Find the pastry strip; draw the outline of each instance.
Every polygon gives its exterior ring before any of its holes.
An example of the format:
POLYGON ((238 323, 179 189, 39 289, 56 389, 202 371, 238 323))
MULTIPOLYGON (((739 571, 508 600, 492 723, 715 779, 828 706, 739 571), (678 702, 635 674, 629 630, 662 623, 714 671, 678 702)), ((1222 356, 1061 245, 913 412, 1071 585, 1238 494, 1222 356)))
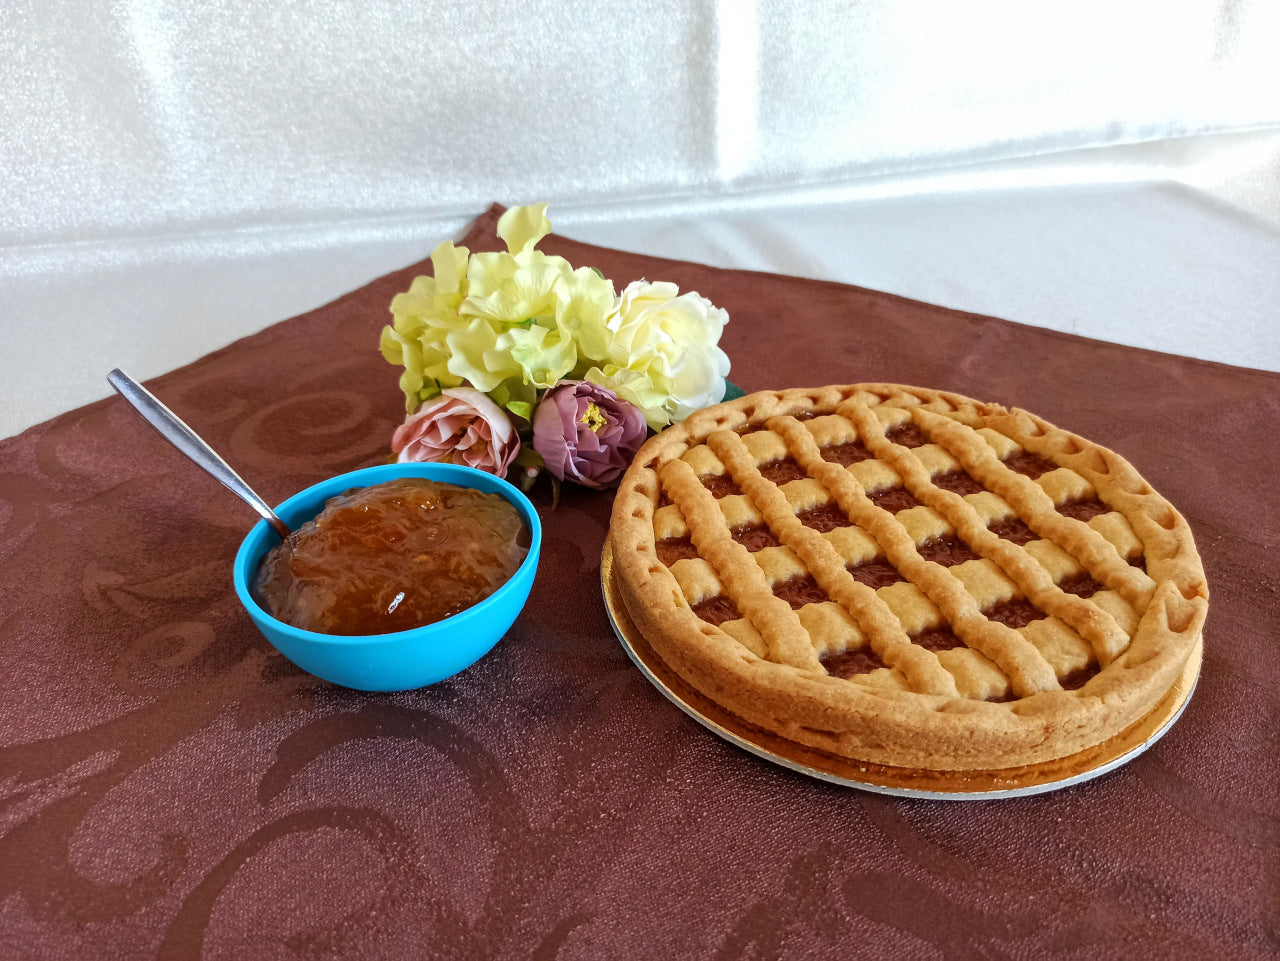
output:
MULTIPOLYGON (((774 484, 761 475, 741 438, 731 431, 719 431, 708 437, 707 443, 729 470, 736 483, 753 501, 778 540, 794 552, 827 595, 847 611, 867 637, 870 646, 886 665, 902 672, 912 691, 958 696, 954 680, 932 653, 912 644, 898 619, 873 589, 856 581, 845 568, 843 560, 831 544, 816 531, 805 526, 795 515, 784 493, 774 484)), ((796 456, 797 463, 816 479, 821 480, 810 468, 813 459, 825 465, 810 439, 809 448, 813 456, 807 463, 796 456)), ((793 418, 773 418, 768 425, 784 420, 809 437, 793 418)), ((858 493, 866 509, 875 509, 858 487, 858 493)), ((797 453, 784 433, 793 457, 797 453)))
MULTIPOLYGON (((995 562, 1031 603, 1048 615, 1057 617, 1089 643, 1100 666, 1106 666, 1128 646, 1131 637, 1112 616, 1089 600, 1064 592, 1054 581, 1051 575, 1022 547, 991 532, 979 514, 961 496, 936 487, 912 450, 903 450, 894 462, 912 495, 944 517, 970 548, 995 562)), ((982 452, 990 452, 989 446, 969 428, 943 416, 916 409, 912 417, 928 436, 967 469, 971 463, 976 467, 970 476, 1000 497, 1004 492, 994 486, 1009 475, 1039 490, 1039 485, 1007 468, 991 454, 990 462, 981 460, 982 452)), ((1072 548, 1079 539, 1051 529, 1049 539, 1071 554, 1091 576, 1106 584, 1089 566, 1079 560, 1072 548)), ((1043 537, 1037 526, 1054 524, 1053 517, 1022 522, 1043 537)), ((1081 522, 1059 518, 1073 526, 1081 522)), ((1118 557, 1108 543, 1109 554, 1118 557)), ((1095 551, 1088 549, 1083 552, 1091 556, 1095 551)), ((1071 529, 1069 535, 1077 534, 1079 530, 1071 529)), ((1121 564, 1128 570, 1134 570, 1126 563, 1121 564)), ((1094 537, 1102 538, 1089 528, 1094 537)))
POLYGON ((660 480, 668 496, 683 511, 692 541, 699 553, 711 566, 740 613, 755 627, 765 642, 771 660, 805 670, 822 671, 816 652, 799 618, 787 602, 775 596, 763 573, 748 550, 732 538, 714 498, 687 463, 676 458, 659 469, 660 480))
POLYGON ((1005 466, 985 443, 969 445, 967 429, 944 418, 931 419, 927 422, 947 443, 948 448, 971 475, 988 489, 1003 498, 1035 533, 1058 544, 1074 556, 1094 579, 1118 593, 1137 610, 1145 610, 1155 586, 1152 579, 1127 563, 1104 537, 1084 522, 1059 514, 1051 499, 1037 483, 1005 466))
MULTIPOLYGON (((1020 698, 1042 691, 1062 690, 1052 667, 1034 645, 1015 630, 987 618, 974 598, 947 568, 921 557, 914 541, 888 512, 875 508, 884 517, 871 532, 881 544, 894 566, 920 589, 941 611, 953 630, 968 646, 989 658, 1008 677, 1015 695, 1020 698)), ((856 425, 863 443, 870 451, 900 472, 924 471, 918 461, 904 448, 886 438, 883 426, 873 410, 856 401, 845 401, 837 410, 856 425)))

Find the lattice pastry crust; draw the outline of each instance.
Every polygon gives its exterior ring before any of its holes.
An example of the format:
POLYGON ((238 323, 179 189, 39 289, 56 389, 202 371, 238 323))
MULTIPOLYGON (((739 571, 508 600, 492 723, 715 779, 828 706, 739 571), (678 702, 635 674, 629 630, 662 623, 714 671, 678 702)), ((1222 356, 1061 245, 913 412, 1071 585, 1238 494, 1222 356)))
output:
POLYGON ((812 747, 874 763, 937 770, 990 770, 1036 763, 1077 753, 1116 735, 1153 708, 1179 675, 1202 632, 1209 591, 1187 522, 1121 456, 1026 413, 940 391, 883 383, 757 393, 702 411, 653 438, 641 449, 617 493, 609 532, 618 588, 628 613, 656 652, 691 685, 749 723, 812 747))

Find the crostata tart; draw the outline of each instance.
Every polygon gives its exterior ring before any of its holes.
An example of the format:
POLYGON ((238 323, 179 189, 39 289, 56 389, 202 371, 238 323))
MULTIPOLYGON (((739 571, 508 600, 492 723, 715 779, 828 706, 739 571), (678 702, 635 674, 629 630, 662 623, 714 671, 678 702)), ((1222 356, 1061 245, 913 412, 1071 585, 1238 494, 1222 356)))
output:
POLYGON ((1049 761, 1092 748, 1140 720, 1169 691, 1201 637, 1209 592, 1187 522, 1121 456, 1025 412, 940 391, 882 383, 754 393, 704 410, 649 440, 626 473, 616 498, 609 535, 618 592, 631 619, 663 661, 693 687, 747 723, 812 748, 871 763, 941 771, 996 770, 1049 761))

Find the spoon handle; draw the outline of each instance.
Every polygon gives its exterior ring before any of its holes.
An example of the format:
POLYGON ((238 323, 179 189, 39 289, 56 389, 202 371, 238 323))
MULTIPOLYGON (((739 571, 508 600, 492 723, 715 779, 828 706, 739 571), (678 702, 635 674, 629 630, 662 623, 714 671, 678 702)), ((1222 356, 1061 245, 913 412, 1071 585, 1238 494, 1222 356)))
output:
POLYGON ((113 370, 106 376, 112 387, 127 401, 165 438, 199 466, 256 510, 276 531, 282 538, 287 538, 291 531, 266 503, 206 442, 149 391, 119 368, 113 370))

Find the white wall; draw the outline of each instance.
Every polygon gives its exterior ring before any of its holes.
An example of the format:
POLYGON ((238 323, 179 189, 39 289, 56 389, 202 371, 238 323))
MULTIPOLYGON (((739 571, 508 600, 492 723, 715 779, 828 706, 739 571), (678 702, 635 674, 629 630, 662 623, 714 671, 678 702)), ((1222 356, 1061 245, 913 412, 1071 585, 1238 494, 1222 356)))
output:
POLYGON ((604 204, 859 180, 1076 149, 1280 126, 1280 3, 1221 0, 1075 0, 1065 3, 928 0, 625 0, 489 3, 458 0, 116 0, 7 0, 0 15, 0 248, 289 226, 394 220, 473 213, 493 200, 604 204))

